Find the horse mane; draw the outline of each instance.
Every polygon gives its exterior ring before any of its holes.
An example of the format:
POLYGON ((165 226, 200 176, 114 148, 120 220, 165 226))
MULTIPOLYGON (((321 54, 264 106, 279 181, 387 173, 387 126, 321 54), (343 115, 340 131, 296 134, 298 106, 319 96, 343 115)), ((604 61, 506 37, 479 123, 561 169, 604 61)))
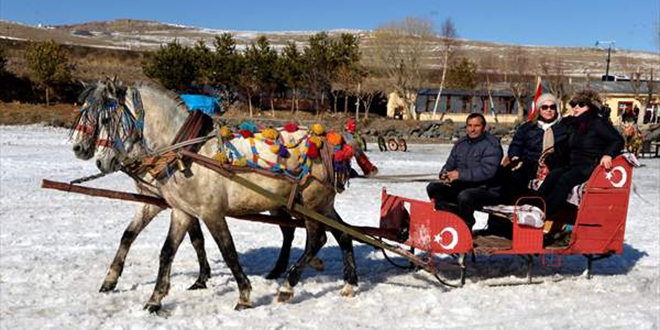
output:
POLYGON ((133 85, 134 88, 143 89, 149 89, 172 99, 176 104, 178 109, 186 113, 188 112, 188 109, 180 95, 175 92, 158 85, 148 82, 141 81, 143 82, 138 82, 133 85))

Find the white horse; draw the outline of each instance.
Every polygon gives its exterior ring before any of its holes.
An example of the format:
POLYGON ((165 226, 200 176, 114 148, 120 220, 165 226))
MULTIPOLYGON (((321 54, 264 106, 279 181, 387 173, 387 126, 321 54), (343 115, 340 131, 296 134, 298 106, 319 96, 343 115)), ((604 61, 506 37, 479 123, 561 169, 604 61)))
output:
MULTIPOLYGON (((79 100, 83 104, 72 127, 71 136, 74 152, 77 157, 84 160, 92 159, 96 150, 96 143, 102 141, 97 138, 102 128, 97 125, 100 116, 108 117, 109 113, 98 107, 104 104, 112 103, 107 92, 109 88, 114 88, 115 84, 107 81, 92 85, 85 85, 85 89, 79 100)), ((139 235, 164 208, 151 204, 139 204, 132 219, 124 231, 117 251, 99 291, 108 292, 115 288, 124 268, 126 258, 132 244, 139 235)), ((208 263, 204 246, 204 238, 198 220, 194 219, 188 229, 188 233, 193 247, 196 252, 200 269, 198 278, 190 288, 191 290, 206 288, 206 282, 210 277, 210 267, 208 263)), ((283 237, 282 247, 274 267, 266 276, 267 279, 275 279, 280 277, 287 267, 295 231, 294 227, 280 226, 283 237)), ((139 180, 135 180, 136 189, 139 193, 157 197, 161 197, 156 189, 139 180)), ((312 266, 318 270, 323 270, 323 263, 318 259, 313 259, 312 266)), ((290 216, 285 212, 272 212, 276 216, 284 218, 290 216)), ((107 117, 102 119, 107 122, 107 117)))
MULTIPOLYGON (((152 184, 158 187, 159 194, 173 207, 170 232, 161 252, 160 269, 155 289, 146 307, 153 311, 160 309, 162 299, 168 292, 172 259, 189 225, 196 218, 203 220, 219 246, 225 261, 237 280, 240 293, 236 309, 250 307, 250 284, 241 267, 224 216, 238 216, 276 210, 282 207, 275 202, 240 185, 217 173, 192 163, 186 172, 175 172, 159 180, 153 180, 152 184)), ((99 141, 105 139, 111 143, 101 143, 96 152, 97 165, 101 171, 110 172, 120 169, 123 158, 144 152, 152 152, 169 146, 189 113, 176 94, 143 84, 129 89, 114 88, 98 85, 103 94, 113 89, 112 96, 102 107, 109 115, 99 116, 96 127, 106 127, 107 136, 97 137, 99 141), (135 129, 137 121, 143 123, 143 129, 135 129), (139 100, 144 107, 135 106, 134 100, 139 100), (139 114, 138 108, 143 108, 144 112, 139 114)), ((299 189, 299 202, 309 208, 341 221, 333 207, 335 188, 325 183, 334 179, 321 161, 309 162, 310 179, 299 189)), ((285 281, 278 293, 278 300, 287 301, 293 297, 293 288, 299 280, 303 269, 313 258, 326 240, 324 226, 316 221, 306 221, 307 243, 303 255, 289 271, 285 281)), ((333 230, 343 253, 345 266, 343 295, 352 295, 357 282, 350 236, 333 230)), ((288 182, 251 172, 238 174, 244 178, 259 185, 263 188, 286 198, 295 187, 288 182)), ((201 146, 198 153, 211 158, 216 152, 217 141, 208 141, 201 146)), ((277 155, 265 151, 271 148, 264 143, 257 143, 256 147, 264 158, 271 157, 270 161, 276 161, 277 155)), ((250 149, 250 145, 237 143, 236 148, 246 153, 250 149)), ((289 157, 287 163, 291 169, 296 166, 297 157, 289 157)), ((321 148, 330 148, 325 142, 321 148)), ((141 180, 150 180, 145 175, 141 180)))

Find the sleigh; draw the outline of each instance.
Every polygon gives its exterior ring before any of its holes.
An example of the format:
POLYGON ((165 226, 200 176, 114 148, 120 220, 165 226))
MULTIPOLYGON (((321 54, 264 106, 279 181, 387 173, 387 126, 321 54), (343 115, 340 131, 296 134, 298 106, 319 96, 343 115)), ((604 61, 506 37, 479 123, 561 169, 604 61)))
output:
MULTIPOLYGON (((433 203, 391 195, 383 188, 380 227, 384 233, 390 233, 387 238, 395 240, 401 237, 391 234, 403 231, 410 233, 403 244, 414 248, 433 253, 452 254, 522 255, 528 258, 527 280, 531 282, 532 256, 565 255, 583 254, 587 260, 587 276, 591 277, 592 261, 622 253, 632 176, 632 166, 622 155, 614 159, 611 172, 598 166, 582 189, 581 199, 575 215, 570 212, 563 212, 563 216, 570 219, 555 219, 567 223, 573 223, 568 241, 561 245, 549 245, 545 239, 544 228, 536 228, 518 223, 519 212, 513 212, 512 218, 513 233, 511 239, 480 240, 473 237, 471 231, 459 217, 451 212, 434 210, 433 203)), ((465 259, 461 261, 462 270, 461 283, 465 283, 465 259)), ((516 207, 520 207, 527 199, 519 199, 516 207)))

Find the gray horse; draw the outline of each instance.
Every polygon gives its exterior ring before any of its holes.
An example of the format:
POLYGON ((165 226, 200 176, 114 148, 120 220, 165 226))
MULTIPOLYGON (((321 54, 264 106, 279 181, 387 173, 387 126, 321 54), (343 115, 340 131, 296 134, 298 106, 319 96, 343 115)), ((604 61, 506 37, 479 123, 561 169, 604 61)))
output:
MULTIPOLYGON (((98 135, 100 129, 97 123, 99 115, 107 115, 100 107, 105 104, 112 103, 111 93, 116 93, 118 88, 121 93, 123 86, 113 81, 106 81, 91 85, 85 85, 85 90, 81 93, 80 100, 83 104, 72 126, 71 137, 74 153, 79 159, 88 160, 94 156, 98 135)), ((124 268, 126 258, 132 244, 137 237, 164 208, 150 204, 139 204, 132 220, 126 228, 121 238, 119 247, 111 264, 99 292, 109 292, 115 288, 124 268)), ((206 288, 206 282, 210 277, 210 268, 207 260, 201 228, 198 220, 194 218, 188 232, 193 247, 196 252, 200 268, 199 275, 196 281, 189 289, 197 289, 206 288)), ((269 272, 266 279, 278 279, 286 269, 294 236, 295 228, 291 227, 280 226, 283 237, 282 247, 274 268, 269 272)), ((157 189, 145 184, 139 180, 135 180, 136 189, 139 193, 157 197, 161 197, 157 189)), ((323 264, 321 260, 314 258, 311 264, 317 270, 323 270, 323 264)), ((284 218, 289 215, 285 212, 273 212, 273 215, 284 218)))
MULTIPOLYGON (((240 293, 237 309, 250 307, 250 284, 241 267, 224 216, 236 216, 280 209, 276 203, 212 171, 193 163, 187 173, 177 172, 161 180, 145 177, 140 178, 159 188, 159 193, 173 208, 169 234, 161 252, 161 263, 156 287, 146 307, 153 311, 160 309, 162 299, 168 292, 172 259, 187 229, 196 218, 204 221, 219 247, 227 264, 238 283, 240 293)), ((97 146, 96 155, 97 165, 101 171, 110 172, 120 169, 123 157, 161 149, 168 146, 187 117, 187 112, 177 95, 152 86, 142 85, 126 89, 114 87, 115 92, 106 86, 98 85, 96 93, 113 95, 103 103, 94 130, 104 132, 108 136, 97 136, 97 140, 114 141, 97 146), (136 99, 143 105, 143 114, 134 112, 136 99), (143 129, 131 129, 139 126, 130 123, 131 119, 137 122, 143 122, 143 129)), ((312 162, 309 167, 312 179, 300 190, 300 201, 304 206, 341 221, 333 206, 335 189, 324 183, 329 177, 328 169, 321 162, 312 162)), ((306 221, 307 241, 304 253, 287 274, 286 279, 278 293, 279 301, 288 301, 293 295, 293 288, 299 280, 303 269, 312 259, 326 241, 324 225, 314 221, 306 221)), ((352 295, 357 282, 351 239, 347 235, 333 231, 343 252, 345 266, 343 295, 352 295)), ((287 197, 294 187, 287 182, 254 173, 246 173, 240 175, 268 190, 287 197)), ((217 141, 208 141, 200 147, 199 154, 210 157, 214 154, 217 141)), ((264 143, 256 145, 262 151, 269 150, 269 146, 264 143)), ((245 150, 250 150, 248 144, 236 147, 245 150)), ((289 157, 289 162, 299 161, 294 157, 289 157)), ((260 154, 268 156, 268 151, 260 154)))

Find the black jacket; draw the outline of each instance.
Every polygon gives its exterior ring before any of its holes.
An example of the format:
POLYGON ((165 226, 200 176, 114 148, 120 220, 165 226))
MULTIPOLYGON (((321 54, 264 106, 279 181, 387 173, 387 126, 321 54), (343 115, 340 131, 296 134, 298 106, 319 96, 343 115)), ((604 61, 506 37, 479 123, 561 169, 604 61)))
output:
POLYGON ((474 183, 481 182, 486 182, 494 177, 503 155, 502 147, 498 139, 486 131, 482 136, 474 140, 472 140, 465 136, 458 140, 452 149, 449 157, 442 171, 447 171, 458 170, 459 175, 457 180, 461 181, 474 183))
POLYGON ((606 118, 603 118, 593 111, 589 111, 578 117, 567 117, 552 128, 566 132, 565 138, 555 141, 555 154, 566 157, 562 160, 555 160, 555 168, 563 165, 596 167, 599 163, 603 155, 608 155, 613 158, 620 154, 624 146, 624 139, 620 134, 606 118))
POLYGON ((507 154, 509 158, 518 157, 524 163, 538 163, 542 150, 544 130, 537 125, 539 124, 532 122, 526 122, 517 129, 511 142, 508 149, 507 154))

